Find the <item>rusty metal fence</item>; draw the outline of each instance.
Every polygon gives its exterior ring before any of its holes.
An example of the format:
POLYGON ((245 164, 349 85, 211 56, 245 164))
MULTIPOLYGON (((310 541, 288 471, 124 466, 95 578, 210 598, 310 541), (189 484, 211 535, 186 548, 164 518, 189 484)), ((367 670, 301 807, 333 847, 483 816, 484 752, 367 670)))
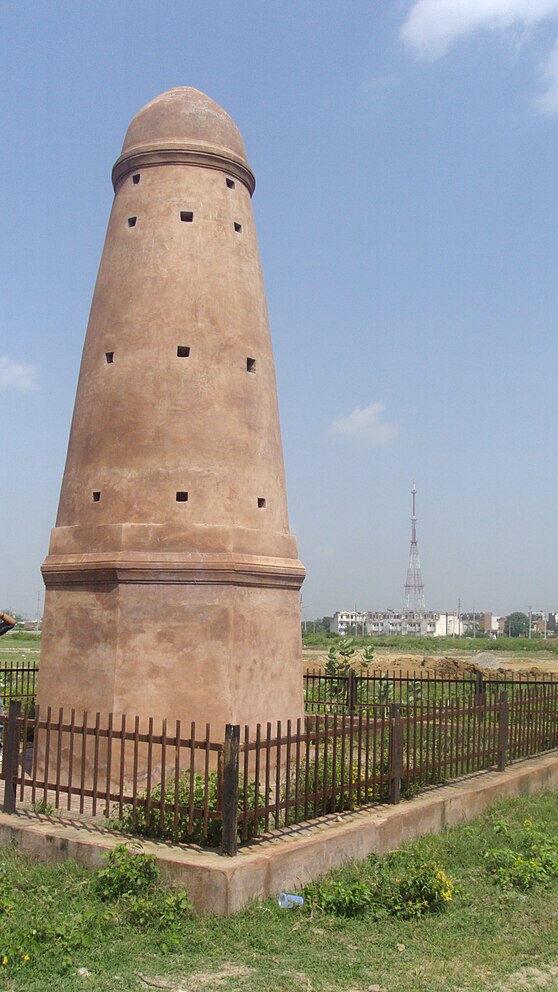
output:
POLYGON ((521 673, 486 672, 474 671, 469 675, 441 675, 419 670, 412 673, 376 670, 372 671, 357 671, 353 669, 337 674, 329 674, 322 669, 313 669, 304 672, 304 689, 305 711, 309 713, 338 713, 354 714, 373 705, 395 703, 404 709, 418 702, 431 706, 443 699, 460 699, 465 702, 472 694, 498 697, 501 691, 507 691, 510 699, 521 686, 552 686, 558 684, 558 675, 553 673, 532 675, 521 673))
POLYGON ((0 666, 0 702, 6 708, 12 699, 18 699, 22 701, 30 701, 35 699, 39 666, 33 662, 20 662, 11 666, 6 665, 0 666))
POLYGON ((515 682, 512 690, 476 682, 450 698, 439 689, 407 696, 399 702, 369 702, 351 713, 312 713, 295 722, 259 725, 253 728, 228 725, 221 737, 209 728, 150 720, 141 725, 138 717, 119 717, 23 709, 16 699, 0 720, 4 740, 2 764, 5 812, 14 812, 20 807, 60 811, 64 814, 108 818, 111 825, 128 833, 217 847, 227 854, 235 854, 238 844, 324 816, 338 814, 378 803, 396 803, 425 789, 484 769, 504 770, 507 763, 558 748, 558 681, 515 682))

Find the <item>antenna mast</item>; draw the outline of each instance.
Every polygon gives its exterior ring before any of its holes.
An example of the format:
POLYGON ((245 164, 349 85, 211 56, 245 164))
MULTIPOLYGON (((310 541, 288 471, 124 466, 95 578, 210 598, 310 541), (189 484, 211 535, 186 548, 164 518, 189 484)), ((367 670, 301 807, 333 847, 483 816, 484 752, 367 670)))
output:
POLYGON ((412 494, 411 539, 409 565, 405 585, 405 612, 423 613, 426 609, 425 603, 424 586, 422 578, 416 531, 416 484, 413 480, 412 494))

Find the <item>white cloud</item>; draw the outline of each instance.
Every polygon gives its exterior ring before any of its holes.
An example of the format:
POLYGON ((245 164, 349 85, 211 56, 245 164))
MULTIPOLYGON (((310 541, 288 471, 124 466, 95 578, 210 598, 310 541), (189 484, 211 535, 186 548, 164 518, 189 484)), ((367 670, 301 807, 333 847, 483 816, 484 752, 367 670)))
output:
POLYGON ((542 112, 550 115, 558 113, 558 41, 556 41, 547 59, 541 67, 541 73, 547 87, 546 91, 540 95, 537 101, 537 105, 542 112))
POLYGON ((0 392, 12 389, 21 392, 27 392, 37 389, 36 379, 38 370, 37 366, 13 362, 9 358, 0 356, 0 392))
POLYGON ((331 432, 337 435, 355 440, 371 446, 392 442, 397 435, 397 425, 393 422, 382 422, 381 417, 384 410, 383 404, 379 402, 374 402, 363 408, 357 407, 347 416, 334 420, 330 427, 331 432))
POLYGON ((445 53, 456 40, 483 29, 504 31, 510 29, 527 29, 549 18, 558 16, 558 0, 415 0, 400 32, 402 40, 421 57, 434 59, 445 53))

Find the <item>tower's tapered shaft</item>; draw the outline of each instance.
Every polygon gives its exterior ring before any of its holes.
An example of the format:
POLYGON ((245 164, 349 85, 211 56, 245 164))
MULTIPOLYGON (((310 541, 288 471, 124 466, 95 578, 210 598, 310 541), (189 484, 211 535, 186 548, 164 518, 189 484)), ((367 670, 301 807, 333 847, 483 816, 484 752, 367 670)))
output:
POLYGON ((153 100, 134 117, 112 174, 115 194, 86 336, 58 515, 43 573, 47 586, 39 694, 42 704, 212 722, 213 726, 294 718, 302 715, 299 589, 305 574, 289 529, 272 348, 251 201, 254 183, 238 128, 219 106, 194 88, 176 88, 153 100))

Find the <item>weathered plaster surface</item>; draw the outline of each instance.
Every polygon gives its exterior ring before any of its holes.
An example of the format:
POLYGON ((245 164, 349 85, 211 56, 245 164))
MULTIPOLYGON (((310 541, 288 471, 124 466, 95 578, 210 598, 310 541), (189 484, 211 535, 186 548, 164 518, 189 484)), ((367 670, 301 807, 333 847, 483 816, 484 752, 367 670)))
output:
POLYGON ((43 572, 47 589, 39 686, 39 704, 71 708, 210 724, 219 741, 226 722, 251 724, 302 717, 302 680, 299 591, 304 574, 289 527, 272 346, 251 199, 255 183, 237 126, 217 104, 195 89, 179 87, 151 101, 132 121, 113 173, 115 193, 86 335, 58 514, 43 572), (177 348, 190 349, 186 357, 178 357, 177 348), (177 492, 188 493, 188 500, 177 501, 177 492))

